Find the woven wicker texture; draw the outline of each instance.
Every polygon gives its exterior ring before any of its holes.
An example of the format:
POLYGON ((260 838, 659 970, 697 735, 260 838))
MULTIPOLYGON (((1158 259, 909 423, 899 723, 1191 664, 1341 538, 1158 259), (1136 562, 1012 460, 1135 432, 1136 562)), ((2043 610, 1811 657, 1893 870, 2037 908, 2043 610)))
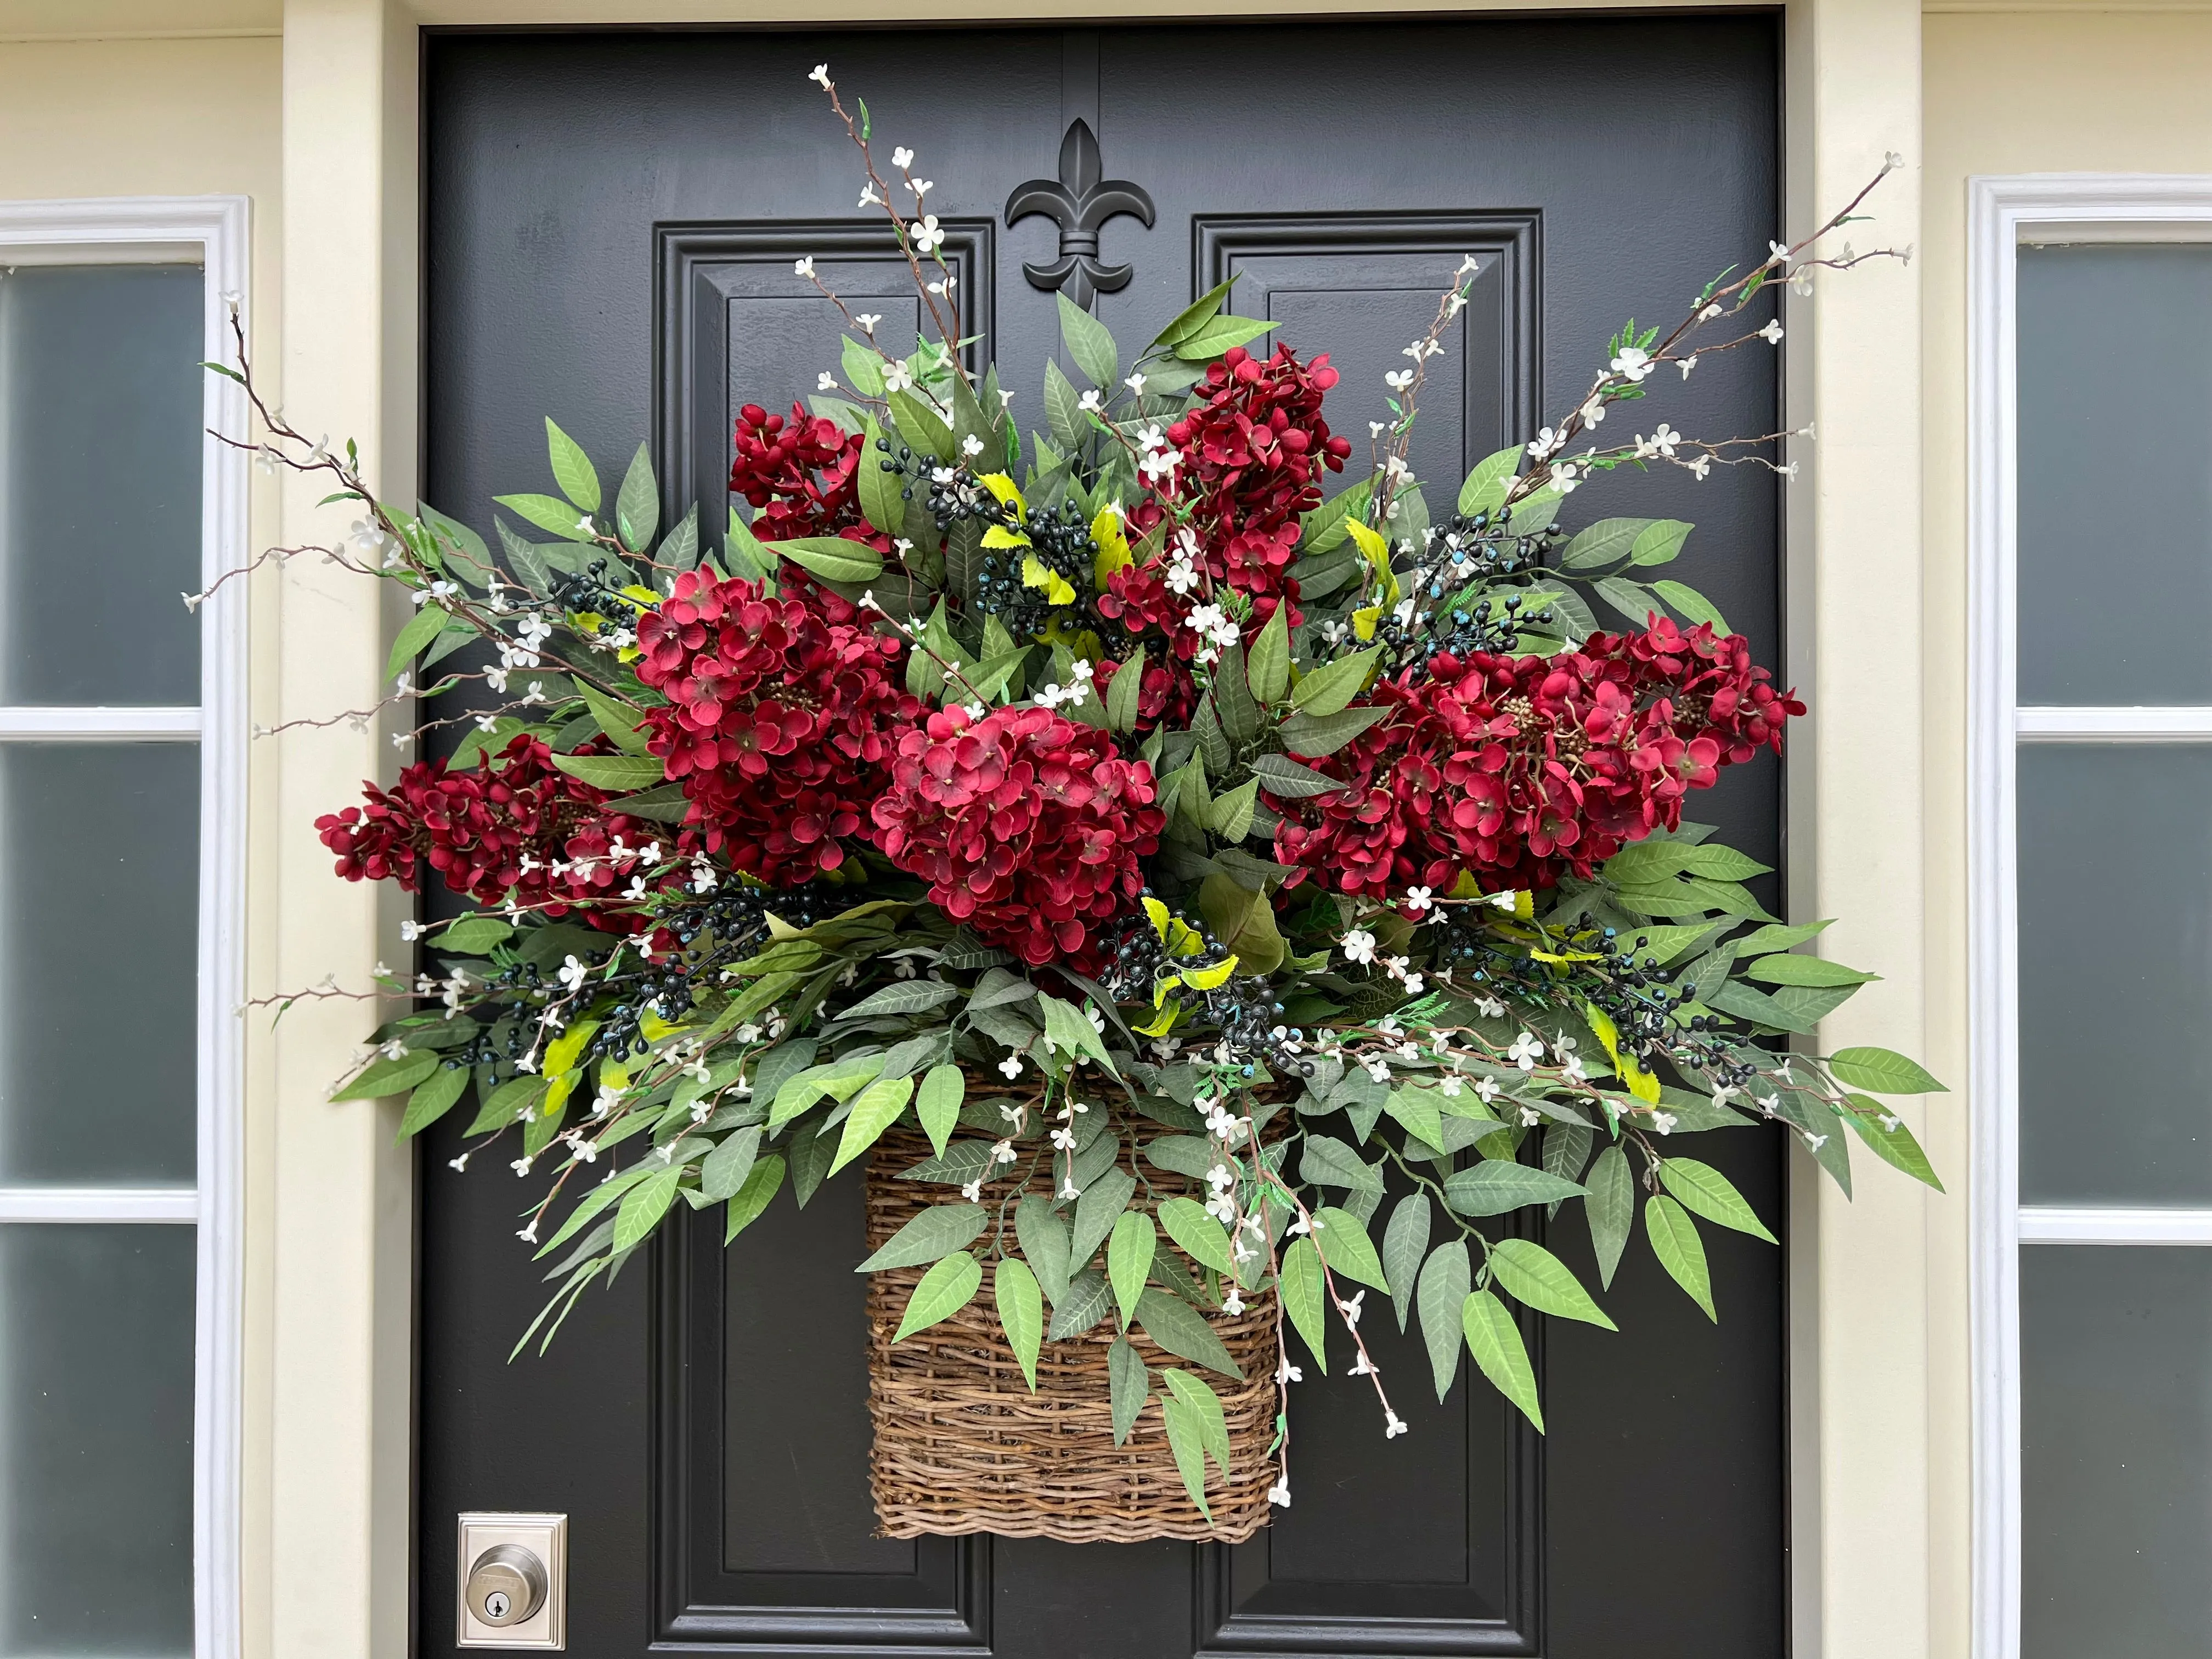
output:
MULTIPOLYGON (((1208 1317, 1246 1379, 1242 1384, 1165 1353, 1133 1328, 1130 1339, 1149 1367, 1179 1366, 1203 1376, 1221 1397, 1228 1423, 1233 1479, 1207 1464, 1211 1527, 1188 1497, 1164 1433, 1158 1389, 1124 1445, 1113 1444, 1107 1355, 1117 1325, 1112 1313, 1085 1337, 1043 1345, 1034 1395, 998 1325, 988 1267, 977 1297, 954 1316, 895 1346, 891 1340, 923 1268, 891 1270, 869 1274, 870 1407, 874 1431, 870 1477, 881 1534, 896 1538, 981 1532, 1078 1542, 1129 1542, 1163 1538, 1243 1541, 1267 1522, 1277 1358, 1271 1299, 1255 1298, 1237 1318, 1208 1317)), ((893 1132, 870 1155, 866 1198, 870 1249, 876 1249, 947 1188, 895 1177, 931 1153, 927 1140, 910 1132, 893 1132)), ((1173 1196, 1182 1179, 1146 1168, 1163 1196, 1173 1196)), ((1163 1235, 1162 1259, 1182 1260, 1163 1235)))

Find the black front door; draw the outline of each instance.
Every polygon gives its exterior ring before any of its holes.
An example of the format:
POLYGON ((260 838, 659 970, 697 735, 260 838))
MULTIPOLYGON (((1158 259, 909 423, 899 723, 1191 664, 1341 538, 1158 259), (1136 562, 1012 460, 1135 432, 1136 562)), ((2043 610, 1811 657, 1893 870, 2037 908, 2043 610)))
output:
MULTIPOLYGON (((1056 173, 1073 122, 1095 134, 1105 176, 1141 186, 1156 213, 1108 222, 1097 258, 1132 276, 1097 303, 1109 327, 1136 340, 1222 277, 1303 355, 1327 349, 1344 373, 1328 415, 1357 438, 1462 253, 1483 264, 1455 349, 1432 366, 1415 467, 1448 500, 1468 465, 1561 410, 1626 318, 1674 316, 1711 273, 1762 252, 1778 216, 1778 19, 1742 15, 1662 20, 1056 30, 435 36, 428 52, 428 498, 482 523, 494 493, 541 489, 547 413, 613 469, 649 434, 672 493, 720 523, 734 409, 787 403, 836 367, 836 319, 792 270, 806 254, 850 302, 912 330, 915 301, 877 220, 857 210, 854 157, 806 72, 826 58, 846 94, 867 97, 879 143, 914 148, 977 331, 988 335, 1025 428, 1044 424, 1036 384, 1058 331, 1043 268, 1079 250, 1048 214, 1006 220, 1023 184, 1056 173)), ((717 1216, 579 1307, 547 1358, 506 1359, 543 1292, 515 1231, 525 1187, 501 1172, 451 1173, 452 1121, 428 1139, 422 1189, 419 1648, 451 1648, 454 1515, 463 1510, 556 1510, 571 1516, 570 1651, 983 1655, 1015 1659, 1169 1659, 1192 1655, 1544 1655, 1561 1659, 1764 1659, 1785 1650, 1784 1267, 1778 1252, 1729 1232, 1708 1238, 1723 1324, 1716 1329, 1634 1249, 1609 1300, 1622 1333, 1553 1324, 1537 1346, 1551 1434, 1529 1431, 1479 1379, 1408 1413, 1413 1432, 1387 1443, 1354 1377, 1294 1389, 1296 1506, 1248 1546, 1068 1546, 1036 1540, 877 1539, 867 1492, 860 1194, 852 1171, 795 1212, 786 1197, 726 1258, 717 1216)), ((1741 471, 1710 483, 1632 474, 1590 492, 1603 514, 1680 516, 1699 525, 1684 570, 1771 661, 1778 637, 1777 493, 1741 471)), ((1765 432, 1774 424, 1773 359, 1736 353, 1706 368, 1658 411, 1691 432, 1765 432)), ((1753 763, 1697 804, 1734 847, 1777 860, 1779 776, 1753 763)), ((1782 1142, 1747 1128, 1711 1152, 1763 1215, 1782 1210, 1782 1142)), ((1419 1340, 1384 1330, 1377 1363, 1425 1377, 1419 1340)), ((1571 1213, 1547 1241, 1590 1280, 1588 1240, 1571 1213)))

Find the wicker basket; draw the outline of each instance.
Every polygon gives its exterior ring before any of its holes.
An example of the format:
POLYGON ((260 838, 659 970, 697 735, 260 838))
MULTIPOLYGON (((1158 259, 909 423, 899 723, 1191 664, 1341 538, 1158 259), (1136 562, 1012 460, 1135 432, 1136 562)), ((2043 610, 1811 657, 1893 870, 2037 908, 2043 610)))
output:
MULTIPOLYGON (((1033 1395, 999 1327, 988 1284, 961 1313, 895 1346, 891 1340, 923 1268, 873 1273, 868 1285, 870 1407, 874 1429, 870 1480, 881 1534, 897 1538, 982 1532, 1077 1542, 1129 1542, 1164 1538, 1244 1541, 1267 1521, 1273 1467, 1267 1457, 1277 1405, 1273 1304, 1255 1297, 1239 1317, 1209 1316, 1246 1381, 1205 1373, 1224 1401, 1231 1444, 1232 1479, 1208 1463, 1211 1526, 1190 1502, 1167 1442, 1156 1394, 1123 1446, 1113 1443, 1107 1358, 1116 1322, 1110 1316, 1083 1338, 1044 1345, 1033 1395)), ((872 1153, 866 1191, 870 1250, 878 1248, 945 1190, 896 1176, 929 1154, 928 1142, 908 1132, 893 1132, 872 1153)), ((1133 1329, 1130 1337, 1149 1367, 1188 1366, 1133 1329)))

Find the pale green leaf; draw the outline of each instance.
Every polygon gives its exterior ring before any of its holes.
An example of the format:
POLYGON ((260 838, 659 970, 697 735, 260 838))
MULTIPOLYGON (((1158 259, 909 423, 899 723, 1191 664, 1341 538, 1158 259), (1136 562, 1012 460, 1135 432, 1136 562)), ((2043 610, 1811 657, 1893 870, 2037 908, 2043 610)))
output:
POLYGON ((1545 1427, 1533 1367, 1511 1311, 1486 1291, 1471 1292, 1462 1305, 1462 1329, 1469 1349, 1480 1370, 1498 1391, 1522 1411, 1540 1433, 1545 1427))
POLYGON ((1526 1239, 1506 1238, 1493 1245, 1489 1264, 1492 1282, 1520 1301, 1539 1311, 1615 1330, 1617 1327, 1591 1297, 1566 1266, 1541 1246, 1526 1239))
POLYGON ((917 1283, 893 1340, 897 1341, 943 1322, 964 1308, 975 1294, 981 1283, 981 1266, 975 1257, 963 1249, 939 1260, 917 1283))
POLYGON ((1382 1253, 1384 1273, 1392 1287, 1391 1292, 1399 1328, 1402 1333, 1407 1328, 1418 1274, 1428 1249, 1433 1220, 1432 1205, 1425 1192, 1415 1192, 1399 1200, 1386 1227, 1382 1253))
POLYGON ((1626 1156, 1618 1146, 1610 1146, 1601 1151, 1589 1170, 1587 1183, 1589 1193, 1584 1206, 1602 1286, 1609 1287, 1628 1236, 1635 1212, 1635 1184, 1626 1156))
POLYGON ((969 1245, 983 1232, 989 1223, 989 1212, 981 1205, 968 1203, 933 1205, 908 1222, 892 1238, 856 1268, 855 1272, 869 1272, 931 1263, 969 1245))
POLYGON ((601 489, 596 471, 583 449, 549 417, 545 418, 551 470, 557 487, 575 507, 586 514, 597 513, 601 504, 601 489))
POLYGON ((1123 1335, 1115 1335, 1109 1347, 1109 1401, 1114 1443, 1118 1447, 1125 1443, 1151 1395, 1147 1369, 1133 1344, 1123 1335))
POLYGON ((1840 1050, 1828 1057, 1828 1068, 1838 1080, 1855 1088, 1890 1094, 1917 1094, 1947 1091, 1946 1087, 1915 1062, 1903 1054, 1879 1047, 1853 1047, 1840 1050))
POLYGON ((1322 1262, 1309 1235, 1294 1240, 1280 1261, 1280 1291, 1285 1309, 1324 1375, 1328 1370, 1325 1344, 1327 1297, 1322 1262))
POLYGON ((1000 1259, 994 1270, 994 1300, 1003 1328, 1032 1395, 1036 1391, 1036 1365, 1044 1329, 1042 1299, 1038 1282, 1030 1266, 1019 1257, 1009 1256, 1000 1259))
POLYGON ((1157 1230, 1151 1216, 1132 1209, 1118 1217, 1108 1244, 1107 1259, 1109 1277, 1125 1328, 1131 1319, 1151 1271, 1157 1248, 1157 1230))
POLYGON ((947 1063, 933 1067, 921 1081, 916 1112, 924 1132, 928 1134, 934 1152, 942 1157, 948 1139, 957 1121, 964 1097, 964 1074, 958 1066, 947 1063))
POLYGON ((1667 1271, 1715 1323, 1717 1320, 1712 1294, 1710 1273, 1702 1243, 1690 1215, 1673 1198, 1655 1194, 1645 1204, 1646 1231, 1656 1256, 1667 1271))
POLYGON ((1696 1159, 1670 1157, 1662 1161, 1659 1172, 1662 1184, 1686 1209, 1715 1224, 1755 1237, 1772 1244, 1778 1242, 1755 1214, 1750 1205, 1719 1170, 1696 1159))
POLYGON ((1463 1240, 1455 1239, 1437 1247, 1420 1270, 1417 1302, 1423 1339, 1431 1359, 1437 1401, 1444 1400, 1456 1376, 1462 1337, 1462 1309, 1473 1283, 1468 1248, 1463 1240))

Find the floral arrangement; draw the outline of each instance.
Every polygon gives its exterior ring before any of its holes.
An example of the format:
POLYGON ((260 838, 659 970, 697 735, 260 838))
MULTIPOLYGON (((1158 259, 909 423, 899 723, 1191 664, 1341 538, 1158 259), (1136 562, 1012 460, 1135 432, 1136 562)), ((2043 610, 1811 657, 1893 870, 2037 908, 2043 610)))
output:
POLYGON ((341 559, 410 589, 418 609, 391 651, 395 703, 472 685, 489 696, 456 747, 318 822, 341 876, 466 894, 462 920, 406 930, 428 957, 339 1098, 405 1095, 404 1136, 474 1099, 465 1166, 493 1147, 533 1198, 520 1240, 550 1261, 557 1291, 522 1340, 542 1342, 678 1208, 717 1209, 732 1242, 787 1188, 799 1205, 902 1125, 930 1148, 898 1174, 942 1195, 859 1268, 921 1268, 900 1339, 987 1296, 1032 1386, 1041 1347, 1110 1326, 1116 1440, 1152 1401, 1198 1506, 1221 1408, 1205 1370, 1234 1370, 1206 1318, 1268 1297, 1278 1312, 1277 1503, 1288 1504, 1288 1386, 1337 1346, 1374 1385, 1386 1437, 1407 1431, 1361 1336, 1368 1291, 1421 1330, 1442 1399, 1462 1355, 1540 1428, 1541 1404, 1514 1308, 1612 1328, 1597 1295, 1514 1218, 1579 1205, 1605 1288, 1636 1231, 1691 1299, 1716 1314, 1699 1224, 1772 1238, 1751 1206, 1685 1139, 1758 1121, 1782 1124, 1847 1191, 1850 1138, 1912 1176, 1939 1183, 1886 1096, 1941 1087, 1911 1060, 1881 1048, 1791 1048, 1870 975, 1800 951, 1826 924, 1784 925, 1743 884, 1765 869, 1686 817, 1694 792, 1783 738, 1802 709, 1695 589, 1663 575, 1692 527, 1667 520, 1561 520, 1571 495, 1621 467, 1780 471, 1780 434, 1705 442, 1660 422, 1609 447, 1595 433, 1715 352, 1771 346, 1782 329, 1743 317, 1765 287, 1877 258, 1796 244, 1707 283, 1672 331, 1624 325, 1574 407, 1436 499, 1406 460, 1425 370, 1466 301, 1473 260, 1453 276, 1359 457, 1325 410, 1338 372, 1205 294, 1133 355, 1063 297, 1065 343, 1089 387, 1045 365, 1042 428, 1022 433, 998 368, 977 363, 911 154, 878 171, 866 105, 850 114, 820 69, 936 334, 901 357, 800 258, 794 276, 836 301, 850 328, 812 398, 738 416, 721 550, 706 548, 696 510, 667 529, 643 447, 610 501, 586 452, 548 421, 553 493, 501 496, 495 546, 453 518, 375 500, 350 449, 331 455, 260 404, 264 461, 324 475, 364 512, 341 559), (1133 1328, 1194 1368, 1150 1371, 1128 1343, 1133 1328))

